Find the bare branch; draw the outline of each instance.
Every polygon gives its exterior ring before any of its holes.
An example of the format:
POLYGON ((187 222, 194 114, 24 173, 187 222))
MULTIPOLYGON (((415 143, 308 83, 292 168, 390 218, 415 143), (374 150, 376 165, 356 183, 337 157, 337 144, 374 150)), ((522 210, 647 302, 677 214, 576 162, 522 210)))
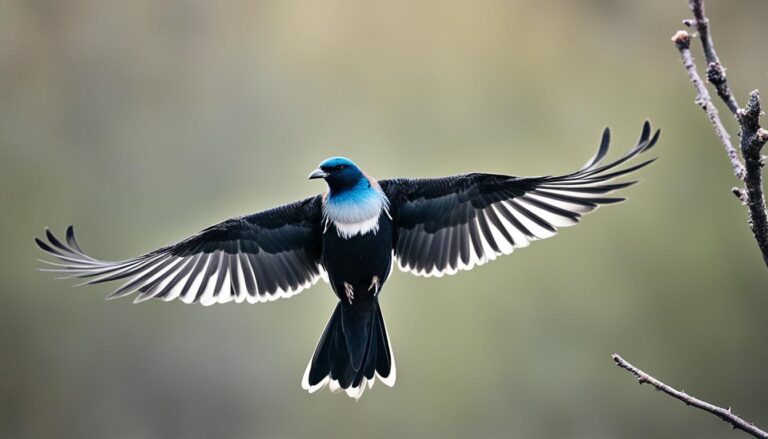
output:
POLYGON ((716 87, 718 94, 728 107, 735 117, 736 116, 739 106, 728 85, 725 72, 725 68, 723 67, 715 50, 709 27, 709 21, 705 14, 703 0, 689 0, 689 5, 694 15, 694 20, 684 20, 685 25, 695 27, 700 36, 707 64, 707 79, 716 87))
POLYGON ((741 162, 737 151, 732 144, 730 136, 723 125, 717 109, 714 105, 705 84, 698 73, 690 51, 690 37, 687 32, 681 30, 676 33, 672 39, 679 51, 685 68, 688 74, 690 80, 697 92, 697 96, 695 101, 706 113, 725 149, 732 166, 734 174, 738 179, 743 180, 745 173, 745 169, 741 162))
MULTIPOLYGON (((768 131, 760 126, 761 106, 759 91, 755 90, 751 93, 746 107, 741 110, 726 80, 725 70, 716 53, 710 31, 709 21, 704 12, 703 0, 687 0, 694 15, 694 20, 684 20, 685 25, 695 27, 699 34, 707 64, 707 79, 716 89, 718 94, 739 123, 740 129, 740 147, 742 162, 737 151, 732 145, 730 135, 724 127, 704 82, 699 75, 690 50, 690 35, 684 31, 678 31, 672 39, 681 56, 683 65, 697 94, 695 102, 704 110, 713 126, 718 137, 724 146, 735 175, 740 180, 744 182, 744 189, 734 187, 732 191, 749 209, 749 224, 767 267, 768 265, 768 218, 762 184, 762 168, 767 160, 761 153, 762 149, 768 141, 768 131)), ((648 383, 656 389, 686 404, 714 415, 728 423, 735 429, 741 430, 757 438, 768 439, 768 433, 732 413, 730 408, 726 409, 693 397, 662 382, 629 363, 617 354, 611 356, 617 365, 633 374, 640 384, 648 383)))
POLYGON ((712 414, 718 417, 729 424, 735 429, 741 430, 755 437, 763 439, 768 439, 768 433, 758 428, 751 423, 732 413, 730 408, 726 409, 712 404, 689 395, 683 391, 679 391, 648 374, 626 361, 618 354, 613 354, 612 359, 617 365, 633 374, 641 385, 646 383, 651 385, 657 390, 665 393, 670 396, 681 401, 687 405, 694 407, 712 414))
POLYGON ((762 184, 762 168, 765 164, 761 155, 762 148, 768 140, 768 131, 760 127, 759 118, 761 114, 759 94, 757 90, 752 92, 746 108, 741 110, 727 83, 725 70, 715 50, 710 30, 709 20, 704 13, 704 0, 688 0, 695 19, 683 20, 686 25, 695 27, 698 31, 707 63, 707 77, 717 90, 718 94, 739 122, 741 139, 740 147, 743 164, 731 143, 730 137, 720 121, 718 113, 697 71, 690 52, 690 36, 685 31, 679 31, 673 38, 689 77, 697 92, 696 102, 704 109, 715 129, 717 135, 725 147, 735 175, 744 182, 746 188, 732 191, 749 209, 749 224, 762 255, 765 265, 768 266, 768 218, 762 184))
POLYGON ((761 113, 759 92, 756 90, 750 93, 750 98, 746 108, 738 111, 738 118, 741 128, 741 151, 745 160, 746 172, 744 180, 746 189, 750 226, 763 256, 764 261, 768 266, 768 218, 762 186, 762 168, 764 164, 761 154, 761 150, 768 140, 768 132, 759 126, 759 117, 761 113))

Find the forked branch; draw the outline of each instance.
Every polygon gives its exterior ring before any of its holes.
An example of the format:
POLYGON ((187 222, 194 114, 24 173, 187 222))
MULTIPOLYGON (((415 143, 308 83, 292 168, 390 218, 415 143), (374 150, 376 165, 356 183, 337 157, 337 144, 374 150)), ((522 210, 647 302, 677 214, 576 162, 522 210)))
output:
POLYGON ((760 96, 757 90, 752 91, 746 108, 740 108, 729 86, 724 68, 715 50, 710 28, 710 23, 705 14, 703 0, 689 0, 689 5, 694 15, 693 19, 683 20, 684 25, 697 29, 707 64, 707 79, 715 88, 718 94, 740 125, 740 145, 741 159, 731 142, 731 138, 721 121, 717 110, 697 70, 690 51, 690 35, 685 31, 678 31, 672 39, 679 52, 690 80, 697 92, 696 102, 706 113, 727 153, 735 176, 744 183, 744 189, 734 187, 733 191, 749 209, 749 224, 762 255, 764 262, 768 267, 768 213, 765 202, 762 183, 762 168, 765 164, 761 152, 768 139, 768 131, 760 127, 759 120, 761 113, 760 96))

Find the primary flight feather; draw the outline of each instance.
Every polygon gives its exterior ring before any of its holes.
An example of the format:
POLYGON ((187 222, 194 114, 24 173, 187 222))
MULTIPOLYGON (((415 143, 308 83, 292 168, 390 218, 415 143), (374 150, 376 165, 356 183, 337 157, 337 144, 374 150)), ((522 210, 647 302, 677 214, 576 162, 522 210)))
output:
POLYGON ((150 299, 175 300, 206 305, 230 302, 255 303, 293 296, 325 277, 339 300, 303 376, 302 387, 312 393, 328 385, 333 391, 340 390, 357 399, 377 378, 388 386, 395 385, 395 365, 378 298, 395 260, 401 270, 424 276, 439 276, 467 270, 540 239, 555 235, 557 228, 576 224, 583 215, 602 205, 624 200, 606 195, 635 183, 611 181, 648 165, 654 158, 626 167, 621 165, 652 148, 660 136, 645 122, 638 144, 612 163, 601 164, 609 149, 610 133, 606 127, 597 154, 578 171, 561 176, 523 177, 478 173, 439 178, 373 180, 349 159, 338 157, 325 160, 308 178, 325 180, 329 189, 323 194, 247 216, 233 218, 207 228, 190 238, 131 259, 115 262, 97 260, 87 255, 77 242, 72 226, 67 227, 65 243, 45 229, 47 242, 36 237, 35 242, 45 252, 61 261, 44 270, 66 273, 68 277, 86 278, 85 284, 125 280, 108 298, 121 297, 136 293, 135 303, 150 299))

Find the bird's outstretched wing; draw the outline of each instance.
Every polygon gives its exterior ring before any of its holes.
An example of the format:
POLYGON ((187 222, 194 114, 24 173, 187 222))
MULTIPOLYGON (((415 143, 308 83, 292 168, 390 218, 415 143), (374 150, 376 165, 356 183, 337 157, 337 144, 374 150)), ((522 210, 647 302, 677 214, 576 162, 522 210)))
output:
POLYGON ((610 164, 601 164, 608 151, 611 133, 606 127, 597 154, 577 171, 566 175, 528 178, 478 173, 439 178, 383 180, 379 182, 391 203, 390 211, 396 226, 395 256, 401 269, 421 276, 438 276, 472 268, 521 247, 527 246, 530 241, 547 238, 554 235, 559 227, 566 227, 577 223, 582 215, 596 209, 601 205, 619 202, 625 199, 604 196, 614 191, 632 185, 637 181, 614 183, 610 181, 646 166, 655 159, 618 169, 621 165, 652 148, 658 139, 659 130, 651 136, 651 125, 645 121, 638 144, 620 158, 610 164))
POLYGON ((92 284, 121 279, 129 279, 107 298, 121 297, 137 292, 136 302, 156 298, 168 301, 178 298, 186 303, 200 303, 207 305, 232 301, 254 303, 289 297, 314 284, 323 275, 320 263, 321 243, 321 197, 317 196, 247 216, 230 219, 210 227, 187 239, 129 260, 114 262, 96 260, 85 254, 76 240, 72 226, 67 227, 65 242, 60 241, 46 228, 47 242, 36 237, 35 242, 42 250, 62 261, 45 270, 64 272, 67 277, 90 278, 82 284, 92 284))

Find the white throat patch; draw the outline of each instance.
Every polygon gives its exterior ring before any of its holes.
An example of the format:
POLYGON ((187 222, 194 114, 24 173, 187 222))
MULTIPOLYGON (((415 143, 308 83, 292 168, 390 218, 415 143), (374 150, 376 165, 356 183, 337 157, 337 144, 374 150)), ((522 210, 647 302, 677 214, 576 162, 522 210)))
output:
POLYGON ((336 228, 338 235, 342 238, 347 239, 355 236, 359 234, 362 236, 370 232, 377 234, 379 227, 379 216, 377 216, 364 221, 353 223, 344 223, 333 221, 333 223, 336 228))
POLYGON ((379 228, 379 218, 383 210, 389 216, 388 210, 389 200, 377 184, 371 180, 365 179, 356 187, 338 194, 328 194, 323 201, 323 213, 326 231, 331 222, 335 226, 338 234, 341 238, 348 239, 359 234, 364 235, 370 232, 377 233, 379 228))

